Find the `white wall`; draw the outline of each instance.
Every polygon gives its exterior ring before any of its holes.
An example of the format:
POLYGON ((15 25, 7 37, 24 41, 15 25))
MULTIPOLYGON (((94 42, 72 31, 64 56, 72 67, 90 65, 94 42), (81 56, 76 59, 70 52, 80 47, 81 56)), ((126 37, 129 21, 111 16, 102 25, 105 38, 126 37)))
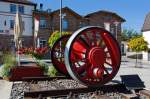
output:
MULTIPOLYGON (((148 46, 150 49, 150 31, 145 31, 147 32, 143 32, 143 36, 146 41, 148 42, 148 46)), ((149 56, 148 52, 143 52, 143 60, 149 61, 150 59, 150 54, 149 56)))
MULTIPOLYGON (((2 34, 13 35, 14 33, 15 32, 11 29, 10 28, 10 20, 15 20, 15 14, 11 13, 10 12, 10 4, 11 4, 13 3, 5 2, 0 1, 0 30, 1 30, 5 31, 2 33, 1 31, 0 34, 2 34), (6 19, 6 26, 4 26, 4 23, 6 19), (7 33, 5 32, 6 30, 7 32, 7 33)), ((24 5, 23 4, 24 8, 24 14, 20 15, 22 16, 22 20, 23 20, 25 24, 24 23, 25 27, 25 31, 24 29, 23 34, 25 36, 32 36, 33 34, 33 27, 32 29, 33 25, 32 16, 32 11, 34 10, 34 6, 24 5)), ((18 5, 23 5, 21 4, 15 4, 18 5)))
POLYGON ((9 12, 10 8, 9 7, 10 3, 8 3, 0 1, 0 12, 9 12))
POLYGON ((150 48, 150 31, 145 31, 147 32, 143 32, 143 36, 145 40, 149 43, 148 47, 150 48))
POLYGON ((13 3, 5 2, 0 1, 0 12, 3 12, 10 13, 10 4, 21 5, 25 6, 24 7, 25 12, 24 10, 25 13, 24 14, 32 15, 32 10, 34 10, 34 6, 26 5, 21 4, 17 4, 13 3))

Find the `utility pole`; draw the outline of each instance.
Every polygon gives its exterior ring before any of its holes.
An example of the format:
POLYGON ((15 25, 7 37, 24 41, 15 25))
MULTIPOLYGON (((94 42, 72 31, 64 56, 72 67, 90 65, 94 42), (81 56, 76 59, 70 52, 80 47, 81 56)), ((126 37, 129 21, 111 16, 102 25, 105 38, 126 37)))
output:
POLYGON ((60 0, 60 38, 62 35, 62 0, 60 0))
MULTIPOLYGON (((60 0, 60 37, 62 37, 62 0, 60 0)), ((61 49, 62 45, 61 42, 62 44, 62 42, 60 40, 60 57, 62 57, 62 52, 61 54, 62 48, 61 49)))

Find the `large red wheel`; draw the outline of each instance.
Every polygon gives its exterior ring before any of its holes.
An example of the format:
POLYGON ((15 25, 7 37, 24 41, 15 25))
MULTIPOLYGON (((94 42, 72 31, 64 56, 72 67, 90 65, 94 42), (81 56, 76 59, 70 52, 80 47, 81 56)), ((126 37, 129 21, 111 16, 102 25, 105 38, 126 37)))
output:
POLYGON ((121 57, 120 52, 120 48, 117 42, 113 36, 107 31, 102 28, 98 27, 94 27, 92 26, 90 27, 85 27, 80 29, 73 34, 69 39, 66 45, 65 52, 65 62, 67 70, 73 79, 77 80, 82 83, 88 86, 100 86, 108 82, 113 79, 113 78, 117 73, 119 69, 120 65, 121 57))
POLYGON ((51 52, 51 59, 52 63, 57 70, 59 72, 67 76, 69 75, 65 65, 64 58, 64 56, 65 46, 70 36, 71 35, 65 35, 61 37, 57 40, 56 41, 53 46, 51 52))

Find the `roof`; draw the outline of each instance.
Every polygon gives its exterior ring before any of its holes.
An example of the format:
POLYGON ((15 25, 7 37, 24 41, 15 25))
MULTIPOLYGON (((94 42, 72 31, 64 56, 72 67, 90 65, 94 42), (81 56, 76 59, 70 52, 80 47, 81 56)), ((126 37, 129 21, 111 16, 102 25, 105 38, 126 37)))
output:
POLYGON ((0 1, 13 3, 17 3, 21 4, 30 5, 36 6, 36 4, 28 0, 0 0, 0 1))
MULTIPOLYGON (((71 9, 67 7, 63 7, 65 8, 62 8, 62 12, 65 10, 67 10, 74 14, 75 15, 80 18, 84 18, 83 17, 71 9)), ((50 14, 53 14, 60 11, 60 9, 54 11, 50 14)))
POLYGON ((150 14, 149 12, 146 16, 143 26, 141 31, 143 32, 146 31, 150 31, 150 14))
POLYGON ((119 18, 120 18, 122 22, 125 22, 126 20, 117 14, 113 12, 104 10, 99 10, 101 11, 97 11, 86 15, 85 17, 87 18, 96 14, 99 14, 104 13, 114 15, 119 18))

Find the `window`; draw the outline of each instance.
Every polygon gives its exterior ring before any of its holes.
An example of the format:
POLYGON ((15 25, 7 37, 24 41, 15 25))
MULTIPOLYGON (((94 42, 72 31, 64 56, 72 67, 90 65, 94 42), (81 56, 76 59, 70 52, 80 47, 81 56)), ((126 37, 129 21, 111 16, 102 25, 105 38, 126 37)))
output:
POLYGON ((40 48, 43 47, 47 46, 46 45, 46 40, 40 40, 40 48))
POLYGON ((16 13, 16 5, 12 4, 10 4, 10 12, 12 13, 16 13))
POLYGON ((40 25, 39 23, 40 28, 46 28, 47 24, 46 19, 45 17, 41 17, 40 20, 40 25))
POLYGON ((64 18, 62 24, 63 22, 63 30, 67 30, 68 28, 68 21, 65 19, 64 18))
POLYGON ((15 20, 14 22, 14 20, 10 20, 10 29, 14 29, 15 20))
POLYGON ((5 30, 0 30, 0 33, 3 33, 4 31, 5 30))
POLYGON ((18 7, 19 13, 24 14, 24 6, 19 5, 18 7))
POLYGON ((8 25, 7 24, 6 19, 4 22, 4 26, 8 25))
POLYGON ((110 32, 112 33, 115 38, 116 36, 116 28, 114 24, 111 24, 110 32))
POLYGON ((80 29, 81 28, 85 26, 87 25, 83 22, 80 22, 79 25, 80 29))

